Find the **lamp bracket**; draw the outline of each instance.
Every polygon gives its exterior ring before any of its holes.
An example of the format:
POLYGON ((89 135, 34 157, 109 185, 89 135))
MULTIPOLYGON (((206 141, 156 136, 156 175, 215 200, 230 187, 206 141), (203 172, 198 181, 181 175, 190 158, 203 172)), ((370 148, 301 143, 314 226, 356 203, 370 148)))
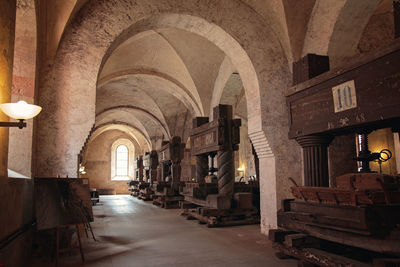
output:
POLYGON ((25 120, 20 120, 17 122, 0 122, 0 127, 19 127, 17 128, 21 129, 27 126, 26 122, 23 121, 25 120))

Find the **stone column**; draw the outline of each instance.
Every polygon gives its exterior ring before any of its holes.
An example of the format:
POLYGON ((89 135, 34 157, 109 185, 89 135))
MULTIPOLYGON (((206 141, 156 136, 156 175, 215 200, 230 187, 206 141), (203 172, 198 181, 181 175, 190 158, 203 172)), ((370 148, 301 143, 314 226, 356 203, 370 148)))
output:
POLYGON ((308 135, 310 136, 305 136, 296 138, 296 141, 300 144, 303 149, 304 178, 304 186, 329 187, 328 157, 327 149, 333 137, 324 135, 325 136, 308 135))
MULTIPOLYGON (((5 103, 10 102, 11 98, 12 77, 13 71, 14 46, 15 32, 16 6, 16 0, 11 0, 9 1, 0 1, 0 9, 2 13, 0 16, 0 50, 1 54, 0 59, 0 103, 5 103)), ((0 179, 3 180, 3 177, 7 177, 9 134, 9 127, 0 127, 0 179)), ((10 118, 0 111, 0 121, 7 122, 10 118)))

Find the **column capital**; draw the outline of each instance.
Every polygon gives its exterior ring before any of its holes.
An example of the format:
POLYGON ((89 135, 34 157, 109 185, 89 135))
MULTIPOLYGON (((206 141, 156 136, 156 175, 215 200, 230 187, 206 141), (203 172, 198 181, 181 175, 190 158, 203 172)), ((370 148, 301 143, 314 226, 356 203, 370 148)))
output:
POLYGON ((304 136, 298 137, 295 139, 301 147, 306 148, 304 147, 317 146, 329 146, 329 145, 333 139, 333 136, 329 135, 308 135, 304 136))

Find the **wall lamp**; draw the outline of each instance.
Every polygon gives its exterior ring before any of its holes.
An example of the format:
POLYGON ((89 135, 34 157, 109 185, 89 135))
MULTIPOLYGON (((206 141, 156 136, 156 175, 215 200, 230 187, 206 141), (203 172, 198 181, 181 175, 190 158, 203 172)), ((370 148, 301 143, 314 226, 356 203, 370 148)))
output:
POLYGON ((8 103, 0 104, 0 109, 8 116, 14 119, 16 119, 20 121, 18 122, 0 122, 0 127, 17 127, 21 129, 26 126, 26 122, 23 121, 29 119, 30 119, 38 115, 42 109, 41 107, 36 105, 30 104, 24 101, 19 101, 16 103, 8 103))

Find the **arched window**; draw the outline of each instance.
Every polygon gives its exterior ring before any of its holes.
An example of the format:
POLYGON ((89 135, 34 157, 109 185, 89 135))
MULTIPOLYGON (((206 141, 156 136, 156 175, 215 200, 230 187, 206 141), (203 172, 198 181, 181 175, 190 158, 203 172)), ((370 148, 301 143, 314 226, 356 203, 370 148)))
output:
POLYGON ((133 167, 135 155, 135 148, 133 144, 130 140, 122 138, 122 139, 115 140, 111 147, 111 180, 131 180, 134 176, 134 172, 133 167))
POLYGON ((129 163, 128 158, 129 160, 128 150, 127 146, 123 145, 119 145, 116 150, 116 176, 128 176, 129 163))

